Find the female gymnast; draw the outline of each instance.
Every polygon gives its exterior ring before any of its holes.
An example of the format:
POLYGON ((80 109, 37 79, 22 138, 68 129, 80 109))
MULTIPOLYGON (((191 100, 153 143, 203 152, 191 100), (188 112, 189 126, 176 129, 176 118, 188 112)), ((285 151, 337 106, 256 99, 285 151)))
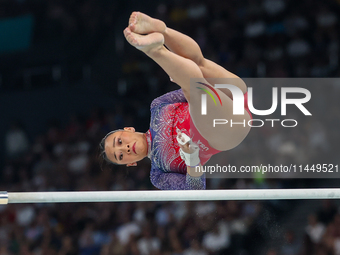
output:
POLYGON ((232 115, 232 95, 228 89, 215 89, 219 96, 221 100, 221 105, 215 106, 213 100, 207 100, 207 115, 202 116, 200 112, 193 111, 189 115, 189 107, 200 106, 203 89, 214 89, 205 79, 214 78, 224 78, 229 79, 245 94, 247 89, 245 84, 240 78, 213 62, 204 58, 198 44, 191 38, 166 26, 164 22, 139 12, 133 12, 130 17, 128 26, 124 31, 125 38, 132 45, 152 59, 168 74, 171 80, 179 85, 181 89, 166 94, 153 100, 151 104, 151 114, 150 129, 145 133, 135 132, 134 127, 126 127, 122 130, 116 130, 109 133, 102 139, 100 146, 102 158, 110 163, 134 166, 145 157, 149 157, 151 161, 151 169, 150 178, 153 185, 160 189, 172 190, 183 189, 206 189, 205 174, 197 170, 209 160, 211 156, 221 151, 229 150, 237 146, 246 136, 251 128, 247 125, 236 125, 232 126, 226 125, 217 125, 213 127, 213 119, 231 119, 235 122, 248 122, 251 118, 245 99, 245 115, 232 115), (194 86, 202 89, 190 90, 190 78, 201 78, 206 85, 198 83, 194 86))

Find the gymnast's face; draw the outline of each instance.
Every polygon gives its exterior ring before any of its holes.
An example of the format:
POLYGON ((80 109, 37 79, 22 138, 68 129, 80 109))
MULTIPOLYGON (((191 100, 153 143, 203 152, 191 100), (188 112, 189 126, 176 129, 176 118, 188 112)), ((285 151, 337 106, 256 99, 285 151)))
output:
POLYGON ((146 139, 146 134, 134 131, 136 130, 132 127, 127 127, 129 128, 124 128, 124 131, 118 131, 108 136, 105 141, 105 152, 108 159, 113 162, 119 164, 124 164, 128 166, 136 166, 137 164, 136 162, 141 160, 147 156, 148 151, 148 147, 146 139))

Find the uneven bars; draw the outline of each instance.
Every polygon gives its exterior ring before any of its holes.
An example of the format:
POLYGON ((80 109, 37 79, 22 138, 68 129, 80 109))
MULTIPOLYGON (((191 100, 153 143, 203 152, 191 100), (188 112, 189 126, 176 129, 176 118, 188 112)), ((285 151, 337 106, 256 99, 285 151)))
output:
POLYGON ((234 190, 181 190, 171 191, 167 190, 137 191, 84 191, 62 192, 0 192, 0 204, 17 203, 54 203, 77 202, 124 202, 157 201, 185 201, 228 200, 269 200, 304 199, 340 199, 340 188, 334 188, 330 189, 256 189, 234 190))

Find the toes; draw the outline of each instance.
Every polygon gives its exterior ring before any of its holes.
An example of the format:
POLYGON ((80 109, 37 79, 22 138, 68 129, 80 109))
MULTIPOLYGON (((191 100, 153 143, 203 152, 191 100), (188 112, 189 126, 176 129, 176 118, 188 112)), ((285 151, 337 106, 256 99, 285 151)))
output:
POLYGON ((126 28, 123 32, 126 39, 130 42, 131 42, 133 38, 132 38, 131 34, 131 30, 128 28, 126 28))
POLYGON ((138 20, 138 12, 133 12, 130 17, 129 22, 129 26, 131 30, 131 31, 135 31, 137 22, 138 20))
POLYGON ((123 32, 125 37, 127 37, 129 33, 128 30, 128 28, 126 28, 126 30, 125 28, 123 32))
POLYGON ((139 45, 138 41, 133 34, 133 31, 132 33, 129 27, 128 27, 124 30, 124 34, 127 41, 134 46, 138 46, 139 45))
POLYGON ((133 18, 135 22, 136 22, 138 18, 139 12, 133 12, 132 15, 133 18))
POLYGON ((132 30, 130 31, 135 31, 136 26, 135 23, 130 23, 129 28, 132 30))
POLYGON ((129 24, 128 25, 130 26, 136 24, 136 20, 132 18, 129 19, 129 24))
POLYGON ((130 17, 129 22, 129 24, 136 24, 137 20, 138 12, 133 12, 130 17))
POLYGON ((127 27, 126 29, 125 27, 124 34, 125 35, 130 35, 131 33, 131 31, 129 27, 127 27))

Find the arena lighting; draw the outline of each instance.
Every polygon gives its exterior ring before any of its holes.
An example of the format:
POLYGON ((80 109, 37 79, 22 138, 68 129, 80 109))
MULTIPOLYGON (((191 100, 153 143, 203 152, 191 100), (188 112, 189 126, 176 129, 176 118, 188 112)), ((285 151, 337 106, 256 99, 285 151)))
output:
POLYGON ((256 189, 234 190, 187 190, 165 191, 161 190, 145 191, 84 191, 62 192, 0 192, 0 204, 23 203, 58 203, 81 202, 135 202, 158 201, 187 201, 242 200, 279 200, 302 199, 340 199, 340 188, 324 189, 319 189, 315 188, 313 189, 256 189))

